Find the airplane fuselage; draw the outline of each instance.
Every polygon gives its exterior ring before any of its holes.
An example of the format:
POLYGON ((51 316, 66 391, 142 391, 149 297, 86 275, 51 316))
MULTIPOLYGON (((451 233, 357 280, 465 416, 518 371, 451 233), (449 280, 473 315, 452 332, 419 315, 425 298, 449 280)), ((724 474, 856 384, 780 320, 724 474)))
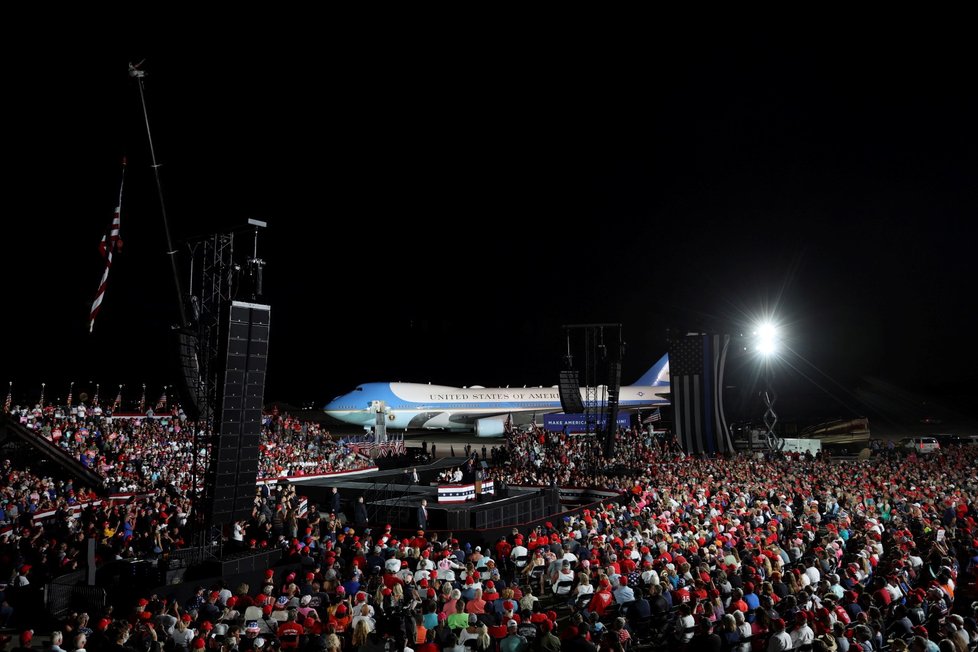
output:
MULTIPOLYGON (((528 423, 535 417, 562 411, 558 387, 469 387, 465 388, 411 383, 367 383, 329 403, 325 408, 326 413, 339 420, 368 428, 376 424, 378 411, 382 409, 388 429, 439 429, 477 432, 485 437, 502 434, 504 421, 511 418, 513 424, 528 423)), ((619 409, 632 410, 666 405, 669 401, 662 395, 669 393, 669 386, 634 386, 622 386, 619 393, 619 409)), ((607 400, 604 387, 593 389, 580 388, 582 402, 602 404, 607 400)))

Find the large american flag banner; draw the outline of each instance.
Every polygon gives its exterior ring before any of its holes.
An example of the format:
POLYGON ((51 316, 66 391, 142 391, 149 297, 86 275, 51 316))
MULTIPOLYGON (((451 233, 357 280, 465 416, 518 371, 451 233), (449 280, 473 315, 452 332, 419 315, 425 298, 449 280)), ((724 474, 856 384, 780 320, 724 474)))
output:
POLYGON ((121 250, 123 244, 120 236, 121 214, 121 206, 126 164, 127 159, 123 158, 118 200, 113 215, 112 221, 107 234, 103 235, 99 245, 99 251, 105 261, 105 266, 96 295, 91 308, 89 330, 93 332, 95 319, 99 312, 104 298, 109 274, 112 264, 113 252, 121 250))
POLYGON ((729 335, 688 334, 671 342, 669 352, 672 401, 676 436, 686 454, 714 454, 734 451, 723 408, 723 375, 725 358, 730 339, 729 335))

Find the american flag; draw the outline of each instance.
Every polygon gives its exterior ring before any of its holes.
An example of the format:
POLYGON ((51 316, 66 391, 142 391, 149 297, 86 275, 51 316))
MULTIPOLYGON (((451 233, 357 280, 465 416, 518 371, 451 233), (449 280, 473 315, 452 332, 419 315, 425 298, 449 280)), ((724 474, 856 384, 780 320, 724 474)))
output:
POLYGON ((3 409, 4 413, 9 413, 12 405, 12 386, 13 382, 11 380, 8 385, 8 392, 5 399, 3 409))
POLYGON ((72 404, 73 398, 73 387, 74 383, 73 380, 70 384, 69 390, 66 402, 67 407, 70 408, 72 404))
POLYGON ((145 412, 146 400, 146 386, 145 382, 142 386, 142 392, 141 397, 139 402, 138 411, 141 414, 145 412))
POLYGON ((647 424, 650 423, 657 422, 661 420, 661 412, 659 408, 655 408, 650 415, 643 420, 643 423, 647 424))
POLYGON ((723 372, 725 359, 730 337, 725 335, 690 334, 671 342, 669 351, 671 386, 673 402, 675 434, 687 454, 712 454, 728 452, 734 450, 723 409, 723 372))
POLYGON ((121 406, 122 402, 122 390, 123 386, 121 383, 119 386, 118 393, 112 406, 112 412, 114 412, 121 406))
POLYGON ((99 384, 96 384, 92 405, 93 407, 97 407, 99 404, 99 384))
POLYGON ((365 435, 363 440, 357 441, 352 441, 347 443, 350 450, 356 454, 364 455, 369 457, 372 451, 377 451, 376 457, 405 454, 406 450, 403 434, 399 438, 395 435, 387 441, 379 443, 375 441, 371 435, 365 435))
POLYGON ((121 250, 123 243, 120 237, 121 207, 126 161, 123 157, 122 166, 122 177, 120 181, 119 196, 108 233, 102 236, 99 246, 100 253, 105 261, 105 266, 97 292, 90 311, 90 332, 93 331, 95 319, 100 310, 105 294, 109 274, 112 264, 112 253, 121 250))
POLYGON ((156 405, 156 411, 160 411, 165 410, 167 405, 168 400, 167 393, 167 389, 165 385, 163 391, 163 392, 156 405))

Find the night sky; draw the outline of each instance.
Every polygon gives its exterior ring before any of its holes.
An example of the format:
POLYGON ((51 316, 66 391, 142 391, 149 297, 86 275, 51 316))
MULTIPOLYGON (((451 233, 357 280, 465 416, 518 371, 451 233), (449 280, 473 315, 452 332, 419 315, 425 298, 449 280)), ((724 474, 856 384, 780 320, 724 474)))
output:
POLYGON ((978 113, 970 49, 952 37, 921 42, 894 38, 889 42, 763 40, 735 43, 658 42, 629 51, 562 55, 562 50, 377 42, 352 50, 256 45, 230 55, 219 47, 90 55, 53 51, 12 72, 5 168, 3 376, 32 397, 43 379, 51 396, 63 395, 69 381, 125 384, 133 401, 143 381, 155 401, 161 382, 177 382, 167 331, 177 314, 136 85, 127 77, 127 62, 147 57, 149 111, 174 238, 179 239, 258 218, 269 222, 259 253, 267 260, 266 297, 273 307, 268 399, 321 404, 365 381, 396 380, 465 385, 555 385, 563 341, 561 323, 622 322, 628 344, 623 381, 631 382, 666 351, 668 335, 692 329, 745 334, 760 314, 776 314, 790 349, 775 374, 787 416, 860 414, 882 399, 915 406, 914 418, 939 409, 975 416, 976 362, 975 219, 978 200, 975 117, 978 113), (103 267, 96 246, 112 215, 122 154, 130 157, 122 214, 123 251, 117 258, 94 336, 87 333, 87 313, 103 267))

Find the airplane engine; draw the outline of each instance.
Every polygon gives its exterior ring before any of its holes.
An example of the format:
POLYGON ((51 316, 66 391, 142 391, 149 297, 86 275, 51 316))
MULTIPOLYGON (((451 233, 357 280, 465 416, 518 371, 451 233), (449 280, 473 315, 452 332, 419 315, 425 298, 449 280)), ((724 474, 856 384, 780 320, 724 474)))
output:
POLYGON ((490 417, 479 419, 475 421, 475 432, 478 437, 499 437, 503 435, 505 431, 506 416, 499 416, 495 417, 490 417))

